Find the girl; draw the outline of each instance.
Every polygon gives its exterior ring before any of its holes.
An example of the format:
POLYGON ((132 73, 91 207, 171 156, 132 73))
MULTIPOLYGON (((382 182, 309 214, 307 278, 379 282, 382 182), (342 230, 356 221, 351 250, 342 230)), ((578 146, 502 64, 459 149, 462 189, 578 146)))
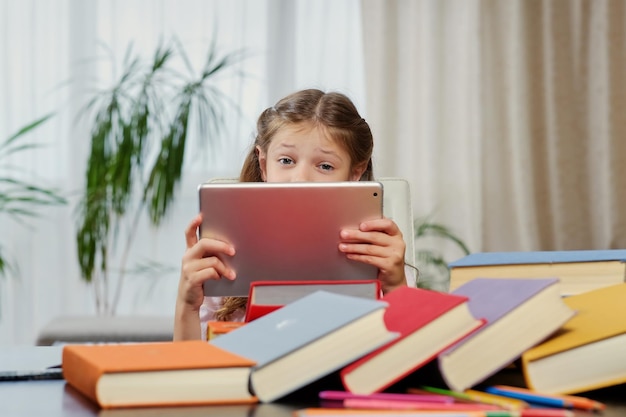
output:
MULTIPOLYGON (((263 112, 258 119, 256 140, 244 163, 240 176, 241 182, 353 181, 373 179, 372 160, 373 140, 369 125, 359 114, 352 101, 343 94, 310 89, 291 94, 263 112)), ((246 297, 203 297, 203 281, 224 277, 235 279, 235 273, 224 265, 216 255, 221 254, 233 256, 236 249, 226 242, 197 237, 197 230, 202 220, 199 214, 194 218, 185 231, 187 249, 183 257, 175 313, 174 340, 198 339, 206 335, 206 325, 209 320, 242 321, 245 314, 246 297)), ((404 271, 405 243, 398 227, 391 219, 383 218, 362 223, 358 230, 342 230, 339 248, 348 258, 378 267, 378 277, 384 294, 406 284, 415 286, 415 276, 404 271)))

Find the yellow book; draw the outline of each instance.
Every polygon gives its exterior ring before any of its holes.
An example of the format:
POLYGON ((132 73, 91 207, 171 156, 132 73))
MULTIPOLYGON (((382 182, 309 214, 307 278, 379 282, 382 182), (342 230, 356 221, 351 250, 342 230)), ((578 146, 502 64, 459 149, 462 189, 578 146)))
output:
POLYGON ((565 394, 583 392, 626 382, 626 282, 565 298, 565 303, 578 313, 565 324, 557 334, 523 353, 522 358, 522 367, 528 387, 539 392, 555 394, 565 394))

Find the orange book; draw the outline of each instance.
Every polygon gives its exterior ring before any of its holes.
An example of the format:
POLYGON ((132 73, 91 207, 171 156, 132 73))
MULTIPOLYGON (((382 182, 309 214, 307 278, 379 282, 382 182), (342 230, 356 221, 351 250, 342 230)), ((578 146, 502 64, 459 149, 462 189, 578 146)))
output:
POLYGON ((245 324, 245 322, 223 321, 209 321, 207 324, 207 332, 206 337, 208 341, 214 338, 227 333, 235 329, 240 327, 245 324))
POLYGON ((62 361, 63 375, 68 384, 103 408, 242 403, 257 402, 256 398, 249 393, 248 384, 251 368, 256 362, 202 341, 185 341, 183 342, 164 342, 125 344, 67 345, 63 346, 62 361))

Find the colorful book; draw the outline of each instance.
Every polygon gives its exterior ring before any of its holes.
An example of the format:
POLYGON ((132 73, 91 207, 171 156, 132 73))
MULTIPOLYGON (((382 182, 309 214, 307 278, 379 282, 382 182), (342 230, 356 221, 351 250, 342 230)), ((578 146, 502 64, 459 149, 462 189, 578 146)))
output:
POLYGON ((400 337, 352 363, 341 370, 340 375, 343 385, 348 391, 359 394, 369 394, 383 390, 405 377, 436 357, 440 352, 467 335, 484 325, 484 319, 473 317, 468 304, 468 297, 422 289, 407 287, 402 287, 383 296, 382 300, 390 304, 384 315, 385 324, 389 330, 399 333, 400 337))
POLYGON ((254 281, 250 283, 250 288, 246 312, 245 321, 248 322, 260 317, 302 297, 321 290, 339 294, 374 299, 379 299, 381 293, 380 282, 377 280, 321 280, 317 281, 254 281))
POLYGON ((545 341, 528 350, 522 354, 522 367, 528 387, 547 394, 572 394, 619 384, 626 382, 626 314, 624 314, 626 303, 626 282, 566 298, 565 303, 571 308, 577 311, 576 315, 564 325, 562 331, 545 341))
POLYGON ((202 341, 186 341, 184 342, 157 342, 130 344, 64 345, 62 355, 62 366, 64 378, 68 384, 103 408, 241 403, 249 403, 258 401, 249 393, 248 382, 251 368, 256 362, 202 341))
POLYGON ((452 292, 454 294, 468 297, 470 310, 475 317, 486 318, 486 325, 447 349, 438 356, 438 364, 444 383, 454 391, 463 391, 479 383, 518 359, 523 352, 547 338, 572 318, 575 312, 565 304, 560 294, 557 278, 531 279, 503 278, 477 278, 462 285, 452 292))
POLYGON ((398 334, 388 330, 383 319, 383 315, 388 304, 383 301, 343 295, 322 291, 316 291, 209 342, 221 348, 256 361, 257 365, 253 368, 250 379, 251 391, 263 402, 271 402, 313 382, 341 368, 347 364, 396 338, 398 334))
POLYGON ((565 296, 577 294, 603 287, 626 282, 626 250, 616 249, 614 250, 593 250, 494 252, 473 253, 449 264, 450 272, 450 291, 475 278, 537 278, 556 277, 560 279, 561 294, 565 296))

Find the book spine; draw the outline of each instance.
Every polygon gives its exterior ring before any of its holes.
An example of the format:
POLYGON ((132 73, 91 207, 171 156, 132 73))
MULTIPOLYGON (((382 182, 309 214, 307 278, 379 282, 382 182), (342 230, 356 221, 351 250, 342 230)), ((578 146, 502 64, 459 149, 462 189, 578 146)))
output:
POLYGON ((99 403, 97 396, 96 388, 98 380, 102 372, 95 368, 82 357, 79 352, 70 346, 66 346, 63 350, 62 355, 62 370, 63 376, 67 383, 75 389, 95 402, 99 403))

